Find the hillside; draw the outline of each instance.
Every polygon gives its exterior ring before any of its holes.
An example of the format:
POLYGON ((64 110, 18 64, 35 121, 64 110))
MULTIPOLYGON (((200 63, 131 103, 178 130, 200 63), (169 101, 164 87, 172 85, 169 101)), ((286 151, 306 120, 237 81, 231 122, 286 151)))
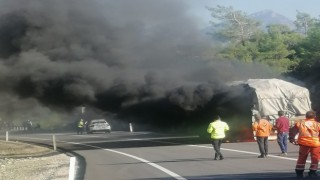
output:
MULTIPOLYGON (((285 16, 271 10, 263 10, 265 11, 261 11, 254 13, 250 14, 249 17, 256 20, 261 22, 261 27, 265 30, 268 25, 273 24, 282 24, 287 26, 291 29, 294 30, 295 28, 295 24, 294 26, 293 20, 291 20, 285 16)), ((202 30, 204 33, 208 33, 216 31, 210 25, 202 30)))
POLYGON ((249 17, 259 21, 262 23, 262 27, 265 27, 271 24, 281 24, 286 25, 292 29, 296 28, 295 27, 293 21, 288 18, 285 16, 277 13, 271 10, 263 10, 265 11, 260 11, 249 15, 249 17))

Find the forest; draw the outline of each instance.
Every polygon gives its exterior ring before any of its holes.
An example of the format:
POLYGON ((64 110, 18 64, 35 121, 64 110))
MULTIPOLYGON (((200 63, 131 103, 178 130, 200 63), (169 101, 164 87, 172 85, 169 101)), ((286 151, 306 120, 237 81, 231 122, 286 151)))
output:
POLYGON ((318 80, 320 73, 319 69, 320 61, 320 19, 312 17, 307 13, 297 11, 295 22, 295 29, 291 29, 287 26, 282 24, 271 24, 266 27, 261 27, 262 23, 250 18, 245 12, 233 9, 232 7, 217 6, 213 8, 208 8, 211 14, 212 18, 211 24, 213 28, 210 34, 213 39, 219 42, 215 51, 218 57, 225 60, 238 61, 249 63, 257 64, 261 63, 266 65, 273 69, 281 75, 294 78, 304 82, 310 91, 315 111, 320 108, 318 98, 320 94, 320 84, 318 80))

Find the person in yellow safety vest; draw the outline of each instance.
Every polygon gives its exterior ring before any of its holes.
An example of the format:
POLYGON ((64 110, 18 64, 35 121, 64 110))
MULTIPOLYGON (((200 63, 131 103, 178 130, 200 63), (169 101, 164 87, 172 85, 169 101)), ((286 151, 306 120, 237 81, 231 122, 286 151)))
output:
POLYGON ((84 123, 83 119, 80 119, 80 120, 77 125, 77 134, 83 134, 84 123))
POLYGON ((213 119, 213 122, 210 123, 207 129, 207 132, 211 134, 211 142, 213 147, 215 151, 215 156, 214 160, 219 160, 217 159, 223 160, 224 158, 220 151, 221 145, 223 140, 226 136, 225 132, 229 130, 229 127, 227 123, 221 120, 220 116, 216 115, 213 119))

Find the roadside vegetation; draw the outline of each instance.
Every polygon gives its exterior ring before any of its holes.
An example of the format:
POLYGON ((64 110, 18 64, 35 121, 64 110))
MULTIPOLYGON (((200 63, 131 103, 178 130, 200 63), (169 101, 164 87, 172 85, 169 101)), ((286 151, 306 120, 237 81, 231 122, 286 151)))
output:
MULTIPOLYGON (((207 9, 211 12, 212 19, 211 24, 212 26, 210 34, 214 41, 218 44, 214 54, 223 60, 232 61, 238 61, 246 63, 259 64, 263 64, 268 66, 281 75, 294 78, 304 82, 311 92, 312 97, 317 97, 320 93, 320 84, 318 81, 320 74, 319 70, 320 62, 320 19, 312 17, 306 13, 297 11, 294 29, 282 24, 272 24, 262 28, 262 23, 250 18, 246 13, 232 8, 232 7, 217 6, 217 7, 207 9)), ((314 103, 315 109, 319 109, 319 103, 316 98, 312 98, 314 103)))

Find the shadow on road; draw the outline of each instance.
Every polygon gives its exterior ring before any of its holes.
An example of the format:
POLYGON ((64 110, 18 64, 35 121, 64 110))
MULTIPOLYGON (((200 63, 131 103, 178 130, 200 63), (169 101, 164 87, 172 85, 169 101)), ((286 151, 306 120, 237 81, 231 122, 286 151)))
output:
MULTIPOLYGON (((259 173, 241 174, 237 174, 219 175, 199 176, 188 176, 184 177, 185 179, 192 180, 237 180, 275 180, 273 179, 282 180, 289 180, 296 179, 295 173, 293 172, 285 172, 281 173, 259 173)), ((148 178, 148 180, 165 180, 174 179, 176 178, 171 178, 167 177, 169 178, 148 178)), ((142 180, 144 179, 140 179, 138 180, 142 180)))

